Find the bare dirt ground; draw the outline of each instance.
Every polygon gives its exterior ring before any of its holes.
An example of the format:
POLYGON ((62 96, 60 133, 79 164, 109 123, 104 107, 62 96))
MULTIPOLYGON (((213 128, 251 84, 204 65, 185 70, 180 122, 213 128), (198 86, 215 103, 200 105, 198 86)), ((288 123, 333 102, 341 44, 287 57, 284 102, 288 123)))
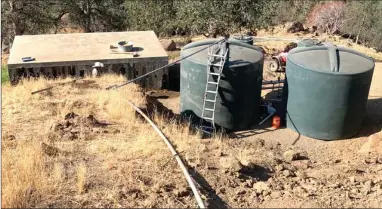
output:
POLYGON ((355 139, 327 142, 307 138, 287 129, 274 130, 270 128, 255 129, 204 140, 189 130, 188 125, 177 121, 176 113, 179 102, 178 92, 146 92, 146 96, 138 86, 130 85, 115 91, 103 90, 111 83, 123 82, 124 78, 116 76, 109 76, 93 79, 88 78, 74 82, 69 79, 56 81, 39 80, 27 81, 15 87, 3 84, 2 103, 2 207, 196 207, 196 203, 183 175, 165 145, 148 124, 135 114, 125 99, 133 101, 147 112, 174 144, 187 165, 201 192, 208 207, 377 207, 382 204, 381 112, 382 88, 380 81, 382 77, 382 65, 377 64, 374 74, 367 111, 362 131, 355 139), (31 96, 32 91, 50 86, 58 82, 62 84, 44 92, 31 96))
MULTIPOLYGON (((220 198, 216 198, 220 204, 232 207, 380 207, 382 203, 382 85, 382 63, 377 63, 374 73, 365 117, 362 129, 354 139, 326 142, 306 137, 286 128, 275 130, 271 128, 256 129, 229 134, 222 153, 218 153, 214 156, 207 151, 202 156, 201 161, 203 165, 196 167, 220 198), (296 160, 291 160, 293 155, 295 155, 296 160), (219 169, 208 169, 211 167, 219 169), (225 168, 224 164, 228 164, 225 168)), ((171 92, 169 98, 158 100, 167 107, 177 111, 179 100, 175 92, 171 92)), ((166 95, 166 92, 156 93, 158 95, 166 95)), ((272 75, 267 77, 272 80, 272 75)))
MULTIPOLYGON (((223 136, 219 135, 211 139, 203 139, 189 130, 188 124, 179 121, 179 93, 170 91, 144 92, 137 85, 130 85, 115 91, 104 91, 105 86, 124 81, 123 77, 111 76, 88 78, 73 83, 71 79, 26 81, 13 88, 8 84, 2 86, 2 207, 181 207, 197 207, 196 202, 178 166, 165 145, 148 124, 134 112, 125 99, 132 101, 148 113, 174 145, 186 163, 192 176, 195 180, 206 204, 212 207, 381 207, 382 200, 382 63, 376 63, 366 114, 360 134, 353 139, 329 142, 321 141, 302 136, 286 128, 275 130, 266 126, 223 136), (31 95, 32 91, 55 85, 65 83, 45 92, 31 95)), ((286 43, 264 43, 270 52, 282 48, 286 43)), ((271 80, 277 77, 265 72, 265 78, 271 80)), ((180 54, 177 50, 171 56, 176 57, 180 54)))

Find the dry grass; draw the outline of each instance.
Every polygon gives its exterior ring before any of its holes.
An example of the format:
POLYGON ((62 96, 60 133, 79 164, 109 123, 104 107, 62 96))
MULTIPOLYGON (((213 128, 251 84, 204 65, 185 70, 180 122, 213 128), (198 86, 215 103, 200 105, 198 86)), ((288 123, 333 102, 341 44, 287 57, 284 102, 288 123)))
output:
POLYGON ((44 160, 41 151, 36 143, 29 141, 12 148, 4 144, 2 154, 2 207, 10 207, 14 208, 27 207, 40 196, 48 193, 50 184, 47 181, 47 175, 44 169, 44 160))
POLYGON ((86 180, 86 167, 84 165, 80 165, 77 170, 77 192, 78 194, 82 194, 84 193, 86 189, 85 187, 86 185, 85 186, 86 180))
MULTIPOLYGON (((136 116, 134 111, 127 102, 127 99, 141 107, 146 102, 141 89, 133 84, 116 90, 108 91, 104 90, 106 86, 124 81, 123 77, 109 75, 94 79, 87 78, 74 84, 69 83, 31 96, 32 91, 72 80, 70 79, 52 81, 42 79, 31 81, 25 81, 13 88, 8 84, 3 85, 2 102, 3 159, 2 172, 3 176, 2 207, 175 207, 196 206, 192 196, 177 197, 175 191, 188 186, 183 176, 164 143, 146 122, 136 116), (105 127, 92 127, 89 133, 85 122, 80 121, 78 138, 73 140, 64 139, 52 129, 70 111, 84 117, 92 114, 97 120, 111 124, 105 127), (46 150, 41 151, 41 141, 65 153, 57 156, 48 155, 46 150)), ((165 119, 158 113, 153 113, 152 117, 158 126, 171 140, 188 163, 200 163, 199 155, 206 147, 197 135, 191 134, 187 124, 181 124, 174 120, 165 119)), ((221 141, 216 140, 216 147, 219 148, 221 141)))

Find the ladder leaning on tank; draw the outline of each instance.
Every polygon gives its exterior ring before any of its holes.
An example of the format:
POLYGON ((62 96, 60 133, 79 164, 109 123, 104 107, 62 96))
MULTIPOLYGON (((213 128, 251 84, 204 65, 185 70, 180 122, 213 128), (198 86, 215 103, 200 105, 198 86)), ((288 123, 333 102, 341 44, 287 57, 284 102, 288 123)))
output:
POLYGON ((213 46, 209 47, 207 51, 207 80, 205 90, 203 105, 201 117, 201 122, 200 131, 207 134, 211 134, 216 132, 215 121, 215 111, 220 80, 221 76, 227 57, 228 51, 228 47, 226 46, 226 42, 222 42, 224 43, 219 44, 217 50, 213 50, 213 46), (212 126, 203 126, 203 120, 209 122, 212 126), (215 72, 213 67, 218 67, 218 70, 215 72))

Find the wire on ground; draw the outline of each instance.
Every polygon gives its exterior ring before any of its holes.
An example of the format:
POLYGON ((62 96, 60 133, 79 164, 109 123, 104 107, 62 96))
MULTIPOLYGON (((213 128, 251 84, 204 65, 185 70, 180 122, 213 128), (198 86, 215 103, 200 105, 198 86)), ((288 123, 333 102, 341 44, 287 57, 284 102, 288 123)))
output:
POLYGON ((127 100, 130 105, 141 115, 145 118, 145 119, 154 129, 158 134, 164 141, 170 150, 172 154, 177 161, 188 183, 192 190, 198 204, 199 208, 205 208, 205 206, 201 197, 193 181, 193 180, 188 171, 182 160, 170 142, 166 137, 153 122, 148 117, 148 116, 143 113, 138 107, 128 100, 127 100))
POLYGON ((126 85, 138 80, 139 80, 146 77, 151 74, 163 69, 171 66, 176 64, 177 63, 202 51, 216 44, 218 44, 222 42, 228 40, 225 38, 222 39, 216 42, 212 43, 212 44, 186 56, 174 62, 161 67, 147 73, 138 77, 128 81, 119 85, 113 85, 106 88, 106 90, 115 89, 119 88, 126 85))

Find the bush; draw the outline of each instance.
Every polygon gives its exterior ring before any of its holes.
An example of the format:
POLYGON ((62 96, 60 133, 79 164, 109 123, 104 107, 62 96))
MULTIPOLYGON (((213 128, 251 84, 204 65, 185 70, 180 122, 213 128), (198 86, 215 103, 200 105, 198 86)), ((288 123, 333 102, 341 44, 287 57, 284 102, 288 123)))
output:
POLYGON ((9 77, 8 70, 6 65, 2 65, 1 70, 1 84, 3 84, 9 81, 9 77))
POLYGON ((359 42, 370 47, 375 47, 377 51, 382 51, 382 21, 380 21, 382 14, 382 1, 350 1, 347 5, 345 14, 346 20, 342 28, 342 32, 347 34, 353 38, 356 42, 359 42))
POLYGON ((307 21, 309 24, 317 27, 317 30, 325 33, 332 34, 339 33, 340 30, 345 21, 345 3, 340 1, 336 1, 338 2, 330 2, 322 4, 319 4, 314 7, 308 16, 308 20, 307 21))

